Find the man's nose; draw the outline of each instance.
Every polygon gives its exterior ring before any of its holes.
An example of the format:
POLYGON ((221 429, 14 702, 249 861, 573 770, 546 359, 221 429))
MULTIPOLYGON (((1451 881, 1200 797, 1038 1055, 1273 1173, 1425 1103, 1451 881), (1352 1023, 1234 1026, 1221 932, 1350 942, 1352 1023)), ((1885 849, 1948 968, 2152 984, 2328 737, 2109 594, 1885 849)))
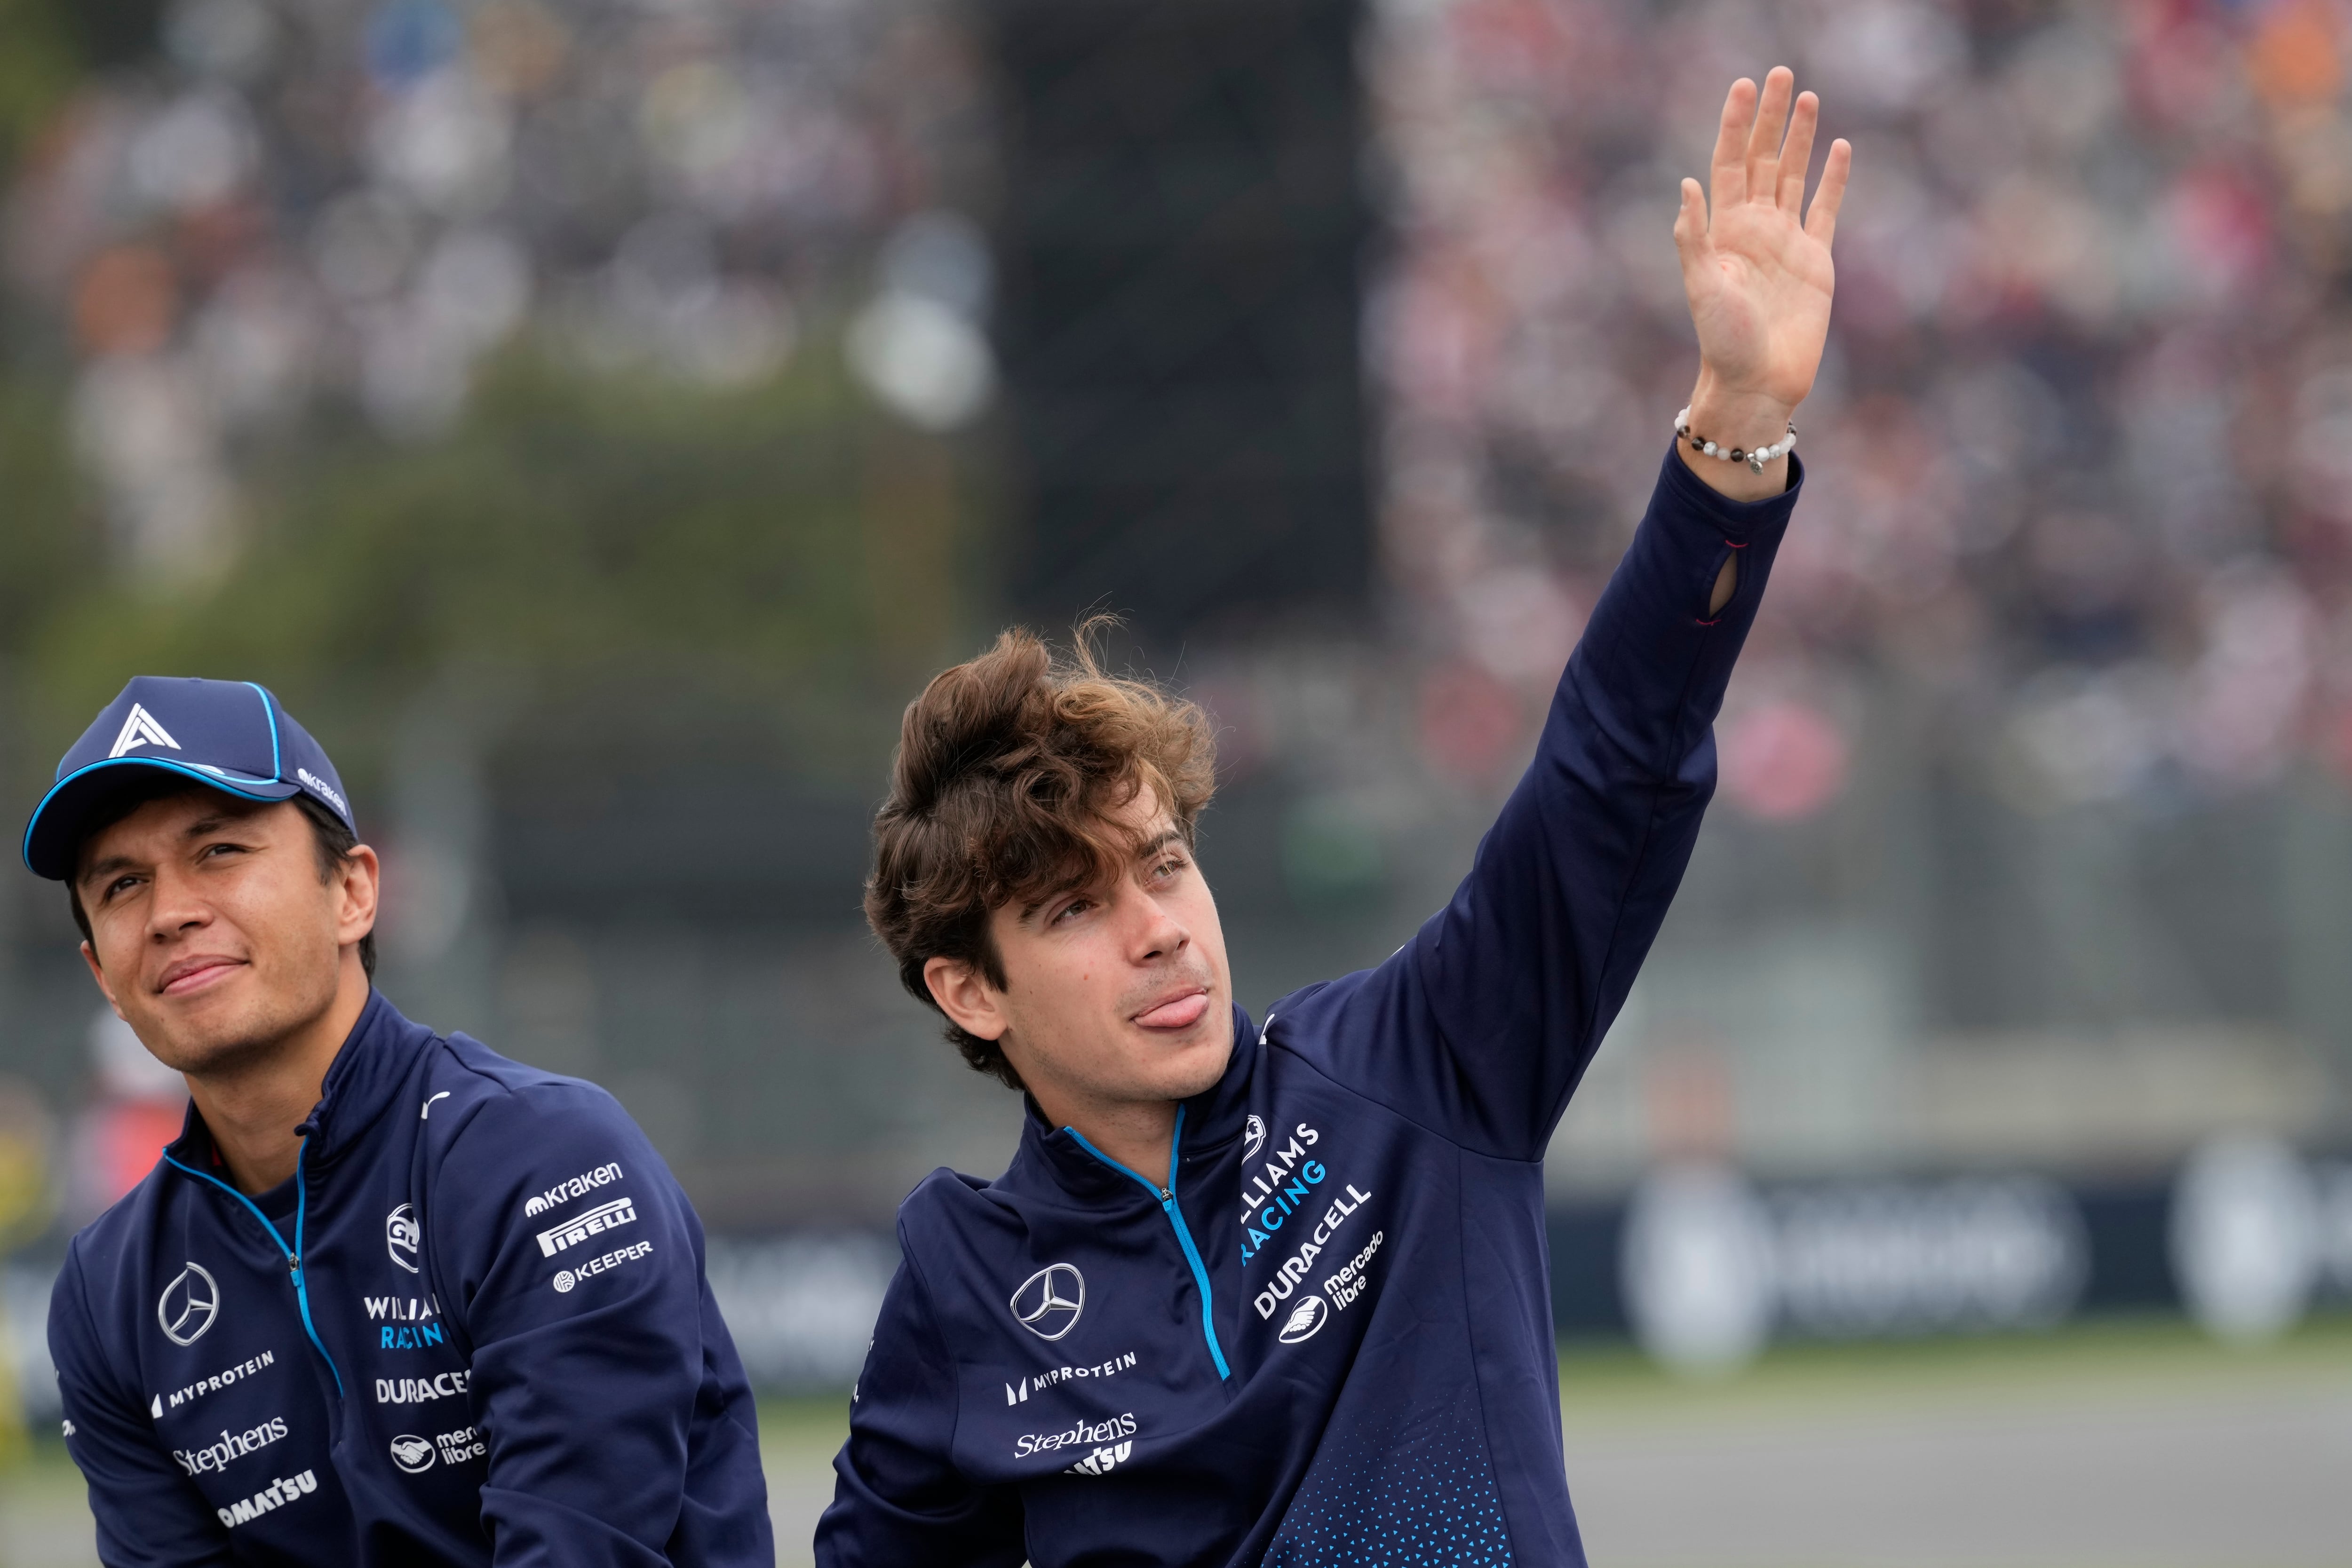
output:
POLYGON ((1189 945, 1189 929, 1160 899, 1136 889, 1129 895, 1134 912, 1138 962, 1152 962, 1173 956, 1189 945))
POLYGON ((194 880, 172 865, 159 866, 153 873, 147 923, 151 937, 160 942, 208 923, 211 916, 209 907, 199 894, 194 880))

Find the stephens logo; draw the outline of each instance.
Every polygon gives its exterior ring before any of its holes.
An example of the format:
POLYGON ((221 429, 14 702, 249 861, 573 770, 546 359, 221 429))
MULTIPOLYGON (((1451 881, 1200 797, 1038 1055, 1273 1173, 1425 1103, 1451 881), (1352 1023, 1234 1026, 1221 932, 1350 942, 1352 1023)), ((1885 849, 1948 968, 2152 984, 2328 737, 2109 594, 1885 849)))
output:
POLYGON ((238 1434, 222 1431, 217 1441, 199 1449, 173 1449, 173 1457, 185 1474, 192 1477, 206 1472, 224 1469, 229 1463, 286 1437, 289 1430, 283 1417, 273 1417, 256 1427, 238 1434))
POLYGON ((436 1455, 435 1445, 425 1438, 411 1435, 400 1435, 392 1439, 390 1446, 391 1457, 397 1467, 406 1474, 418 1474, 434 1465, 436 1455))
POLYGON ((414 1216, 411 1205, 404 1203, 392 1210, 386 1217, 385 1232, 388 1257, 396 1265, 413 1274, 421 1271, 415 1260, 422 1242, 421 1224, 414 1216))
POLYGON ((1022 1436, 1015 1442, 1015 1458, 1022 1458, 1066 1448, 1091 1445, 1115 1444, 1133 1437, 1137 1429, 1136 1418, 1130 1412, 1096 1423, 1080 1422, 1068 1428, 1051 1433, 1022 1436))
POLYGON ((1014 1318, 1024 1326, 1048 1342, 1058 1341, 1071 1331, 1084 1310, 1085 1286, 1082 1274, 1074 1265, 1057 1262, 1037 1271, 1023 1283, 1008 1302, 1014 1318))
POLYGON ((215 1280, 201 1266, 190 1260, 164 1289, 158 1301, 157 1318, 163 1333, 177 1345, 189 1346, 201 1338, 215 1322, 220 1305, 220 1292, 215 1280))
POLYGON ((551 1257, 594 1236, 636 1221, 633 1197, 623 1197, 583 1212, 566 1223, 538 1234, 537 1240, 543 1257, 551 1257))
POLYGON ((575 1176, 528 1199, 523 1209, 526 1217, 534 1217, 584 1196, 589 1192, 621 1178, 624 1173, 619 1163, 609 1163, 575 1176))
POLYGON ((1312 1337, 1328 1322, 1330 1308, 1322 1295, 1311 1295, 1302 1299, 1291 1312, 1278 1336, 1280 1343, 1296 1344, 1312 1337))

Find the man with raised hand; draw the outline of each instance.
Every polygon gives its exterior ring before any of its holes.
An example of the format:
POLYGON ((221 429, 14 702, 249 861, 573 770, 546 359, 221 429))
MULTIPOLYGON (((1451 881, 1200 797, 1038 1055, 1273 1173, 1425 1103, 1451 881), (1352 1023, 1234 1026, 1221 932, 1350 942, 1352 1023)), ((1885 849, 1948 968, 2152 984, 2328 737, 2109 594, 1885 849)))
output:
POLYGON ((890 796, 878 815, 867 911, 911 992, 936 1007, 970 1064, 1025 1092, 1028 1118, 1012 1165, 994 1181, 935 1172, 899 1209, 903 1262, 882 1307, 815 1547, 820 1568, 1141 1565, 1565 1564, 1584 1561, 1563 1471, 1539 1162, 1565 1103, 1628 990, 1685 869, 1715 775, 1710 727, 1801 486, 1790 418, 1815 379, 1833 284, 1829 248, 1852 153, 1835 142, 1808 215, 1801 203, 1819 105, 1780 69, 1730 89, 1714 159, 1712 204, 1688 181, 1674 231, 1701 350, 1697 387, 1643 521, 1560 681, 1536 756, 1451 903, 1382 965, 1281 999, 1260 1029, 1233 1005, 1216 908, 1192 855, 1195 821, 1213 788, 1209 724, 1190 703, 1101 672, 1085 645, 1060 664, 1024 632, 938 676, 907 711, 890 796))
POLYGON ((133 1191, 74 1239, 52 1297, 49 1329, 69 1452, 87 1478, 100 1559, 111 1568, 187 1568, 193 1564, 769 1565, 773 1560, 751 1393, 703 1274, 702 1231, 683 1193, 629 1116, 600 1088, 507 1061, 474 1040, 408 1022, 372 986, 378 872, 327 756, 266 689, 244 682, 135 678, 68 753, 27 826, 23 855, 35 873, 66 883, 91 977, 151 1053, 184 1075, 193 1100, 183 1133, 133 1191))

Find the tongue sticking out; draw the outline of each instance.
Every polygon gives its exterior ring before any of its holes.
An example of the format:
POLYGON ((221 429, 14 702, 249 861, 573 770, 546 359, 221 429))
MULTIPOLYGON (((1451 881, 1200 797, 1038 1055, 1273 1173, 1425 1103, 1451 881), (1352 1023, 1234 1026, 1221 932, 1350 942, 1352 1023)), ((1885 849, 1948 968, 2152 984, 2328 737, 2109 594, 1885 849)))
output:
POLYGON ((1209 999, 1205 992, 1192 992, 1161 1004, 1138 1016, 1134 1020, 1142 1027, 1161 1030, 1182 1030, 1196 1022, 1207 1009, 1209 999))

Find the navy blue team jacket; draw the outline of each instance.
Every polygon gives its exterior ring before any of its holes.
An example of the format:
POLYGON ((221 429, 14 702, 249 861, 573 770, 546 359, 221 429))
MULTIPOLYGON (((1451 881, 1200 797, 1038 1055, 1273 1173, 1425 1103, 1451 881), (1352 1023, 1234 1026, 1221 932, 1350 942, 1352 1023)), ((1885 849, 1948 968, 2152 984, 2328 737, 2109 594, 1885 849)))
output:
POLYGON ((705 1280, 701 1228, 682 1191, 635 1124, 601 1088, 512 1063, 465 1036, 436 1037, 374 994, 327 1075, 292 1182, 250 1201, 229 1185, 198 1115, 135 1190, 75 1239, 52 1298, 49 1336, 63 1399, 68 1448, 87 1479, 101 1560, 111 1565, 275 1564, 772 1565, 774 1561, 751 1390, 705 1280))
POLYGON ((1381 967, 1286 997, 1258 1030, 1237 1009, 1235 1053, 1220 1083, 1181 1107, 1170 1170, 1127 1170, 1031 1111, 1015 1158, 995 1182, 936 1171, 900 1207, 901 1266, 886 1297, 815 1546, 820 1568, 1209 1565, 1582 1564, 1564 1470, 1539 1164, 1554 1127, 1654 938, 1690 855, 1716 771, 1710 728, 1796 497, 1736 504, 1706 487, 1670 453, 1648 513, 1559 683, 1537 755, 1449 904, 1381 967), (1711 587, 1731 555, 1742 566, 1735 598, 1710 618, 1711 587))

